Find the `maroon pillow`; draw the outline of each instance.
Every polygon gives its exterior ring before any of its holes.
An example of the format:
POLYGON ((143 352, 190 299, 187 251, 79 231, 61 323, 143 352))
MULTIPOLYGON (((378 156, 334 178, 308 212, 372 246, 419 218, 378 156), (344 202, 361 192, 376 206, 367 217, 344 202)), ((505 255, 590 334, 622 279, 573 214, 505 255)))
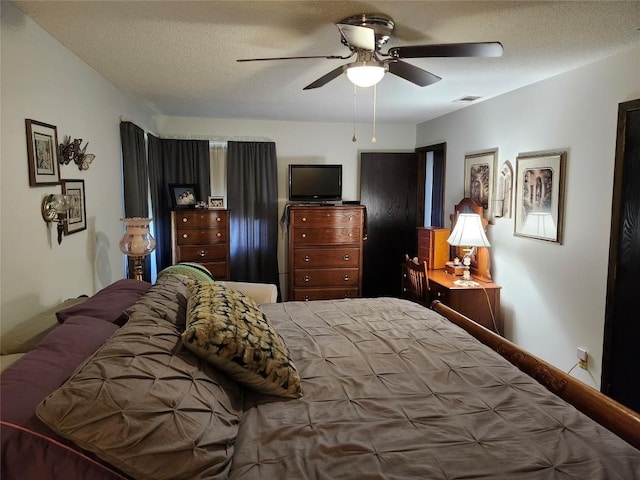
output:
POLYGON ((126 319, 124 311, 139 299, 151 287, 151 283, 129 279, 123 279, 117 281, 101 290, 84 302, 56 312, 56 316, 59 322, 64 323, 68 318, 78 315, 82 315, 100 319, 112 323, 123 323, 126 319))
POLYGON ((125 476, 85 454, 65 444, 54 436, 45 435, 27 428, 0 421, 0 437, 2 441, 2 459, 0 473, 0 478, 8 480, 14 479, 29 480, 62 479, 121 480, 128 480, 125 476))
POLYGON ((116 325, 83 316, 76 316, 55 328, 32 350, 6 369, 0 377, 0 389, 2 393, 2 402, 0 402, 0 419, 20 425, 26 425, 28 420, 35 415, 35 408, 43 399, 66 381, 80 364, 92 354, 119 329, 116 325))
POLYGON ((70 377, 77 367, 106 342, 119 329, 116 325, 85 316, 76 316, 50 331, 35 348, 5 370, 0 377, 0 390, 2 394, 0 405, 0 449, 2 456, 0 478, 28 480, 39 480, 47 478, 92 479, 109 480, 125 478, 121 474, 103 465, 89 454, 83 453, 55 434, 35 416, 36 406, 70 377))

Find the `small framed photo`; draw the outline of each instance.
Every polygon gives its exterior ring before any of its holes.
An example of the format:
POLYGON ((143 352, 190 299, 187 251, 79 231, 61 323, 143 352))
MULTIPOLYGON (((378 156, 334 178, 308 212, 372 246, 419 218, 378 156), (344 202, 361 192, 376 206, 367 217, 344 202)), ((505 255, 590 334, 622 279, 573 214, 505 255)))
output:
POLYGON ((566 151, 529 154, 519 154, 516 160, 516 199, 514 235, 528 237, 557 243, 561 243, 563 216, 564 179, 564 165, 566 161, 566 151))
POLYGON ((220 196, 208 196, 208 208, 213 209, 223 209, 224 207, 224 197, 220 196))
POLYGON ((168 186, 173 210, 177 209, 194 208, 198 202, 199 194, 198 184, 186 184, 169 184, 168 186))
POLYGON ((86 206, 85 185, 84 180, 80 180, 62 179, 62 193, 69 196, 69 209, 67 213, 67 220, 64 224, 64 232, 65 236, 71 234, 87 229, 86 216, 86 206))
POLYGON ((29 185, 33 186, 59 184, 60 180, 59 167, 57 151, 57 127, 30 119, 25 119, 27 142, 27 149, 29 173, 29 185))
POLYGON ((485 218, 490 222, 493 216, 493 207, 494 175, 497 157, 497 150, 494 151, 465 155, 464 180, 464 197, 473 199, 478 205, 483 206, 483 213, 485 218))

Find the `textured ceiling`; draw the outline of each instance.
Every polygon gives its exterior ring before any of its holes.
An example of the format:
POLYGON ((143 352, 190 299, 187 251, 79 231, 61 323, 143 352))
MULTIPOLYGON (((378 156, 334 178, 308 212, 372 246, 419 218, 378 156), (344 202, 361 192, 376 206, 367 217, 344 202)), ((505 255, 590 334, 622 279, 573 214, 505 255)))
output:
MULTIPOLYGON (((380 122, 418 123, 468 105, 453 101, 468 94, 488 99, 640 44, 640 1, 571 2, 489 1, 89 1, 19 1, 13 2, 27 15, 117 87, 129 93, 157 114, 184 116, 351 122, 354 117, 353 87, 344 74, 320 89, 303 91, 303 87, 342 64, 352 61, 319 59, 242 63, 235 62, 239 58, 308 55, 344 55, 350 52, 341 43, 335 23, 348 16, 363 13, 385 13, 396 21, 396 35, 385 47, 414 44, 501 41, 505 52, 501 58, 438 58, 409 61, 443 78, 439 83, 421 88, 388 73, 377 88, 377 115, 380 122)), ((357 90, 357 120, 370 122, 372 111, 372 89, 357 90)))

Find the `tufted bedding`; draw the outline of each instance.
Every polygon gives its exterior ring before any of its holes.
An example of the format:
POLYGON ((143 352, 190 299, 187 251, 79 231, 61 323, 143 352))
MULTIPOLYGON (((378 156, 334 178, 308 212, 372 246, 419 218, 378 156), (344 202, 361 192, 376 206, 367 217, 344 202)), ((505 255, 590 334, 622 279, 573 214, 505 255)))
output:
MULTIPOLYGON (((268 395, 246 388, 185 347, 183 336, 190 313, 190 280, 178 275, 167 275, 126 310, 128 320, 61 386, 52 391, 37 407, 38 418, 59 438, 88 458, 63 459, 83 465, 74 471, 85 472, 87 461, 100 462, 111 472, 94 478, 187 479, 354 479, 640 479, 640 452, 557 397, 494 352, 433 311, 407 301, 389 298, 261 304, 260 310, 285 344, 301 380, 301 398, 268 395)), ((20 478, 6 464, 13 460, 3 455, 3 478, 20 478)), ((65 476, 31 477, 77 479, 90 477, 66 472, 65 476)))

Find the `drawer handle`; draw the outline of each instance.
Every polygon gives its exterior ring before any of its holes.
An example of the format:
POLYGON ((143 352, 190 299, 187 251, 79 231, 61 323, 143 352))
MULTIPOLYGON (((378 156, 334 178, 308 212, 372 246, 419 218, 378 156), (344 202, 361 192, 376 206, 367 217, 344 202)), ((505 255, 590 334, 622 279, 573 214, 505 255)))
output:
POLYGON ((188 234, 184 233, 182 236, 182 238, 186 239, 190 236, 188 234))
POLYGON ((222 221, 221 217, 217 217, 216 220, 217 222, 221 222, 222 221))
POLYGON ((351 233, 349 233, 348 236, 351 237, 354 235, 351 233))
POLYGON ((346 273, 343 277, 344 281, 348 281, 349 279, 349 275, 347 274, 346 273))
POLYGON ((305 222, 307 221, 307 218, 306 217, 302 217, 302 221, 305 222))
POLYGON ((182 219, 183 224, 184 223, 188 222, 188 218, 184 217, 182 219))
POLYGON ((350 222, 353 218, 353 216, 349 216, 348 219, 350 222))
POLYGON ((311 261, 310 260, 310 259, 309 255, 305 255, 304 257, 304 261, 307 262, 311 261))
POLYGON ((441 292, 437 292, 436 295, 437 297, 441 297, 442 295, 442 293, 441 292))
POLYGON ((304 281, 307 282, 311 281, 310 280, 310 276, 309 275, 305 275, 304 277, 304 281))
POLYGON ((199 256, 201 257, 205 257, 207 253, 205 250, 200 250, 198 253, 199 256))
POLYGON ((343 258, 344 258, 345 261, 348 261, 350 258, 349 254, 345 254, 343 258))
POLYGON ((221 234, 223 233, 219 232, 215 235, 219 238, 223 235, 221 234))
POLYGON ((307 236, 307 234, 306 233, 302 233, 301 236, 302 238, 306 238, 307 236))

